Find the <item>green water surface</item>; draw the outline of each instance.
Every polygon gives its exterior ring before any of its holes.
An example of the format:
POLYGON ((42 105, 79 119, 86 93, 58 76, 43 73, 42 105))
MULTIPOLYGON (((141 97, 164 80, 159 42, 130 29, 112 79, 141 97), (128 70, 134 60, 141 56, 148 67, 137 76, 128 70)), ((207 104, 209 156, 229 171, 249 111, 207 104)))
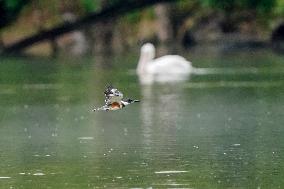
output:
POLYGON ((133 73, 138 59, 136 55, 115 56, 100 60, 93 58, 60 58, 56 59, 36 58, 0 58, 0 188, 38 189, 113 188, 193 188, 197 189, 218 188, 284 188, 284 57, 265 51, 260 52, 240 52, 211 55, 185 54, 193 63, 195 67, 201 68, 185 82, 169 84, 140 85, 137 76, 133 73), (140 103, 133 104, 120 111, 106 112, 91 112, 92 108, 103 105, 104 101, 103 89, 109 82, 120 89, 125 96, 141 99, 140 103))

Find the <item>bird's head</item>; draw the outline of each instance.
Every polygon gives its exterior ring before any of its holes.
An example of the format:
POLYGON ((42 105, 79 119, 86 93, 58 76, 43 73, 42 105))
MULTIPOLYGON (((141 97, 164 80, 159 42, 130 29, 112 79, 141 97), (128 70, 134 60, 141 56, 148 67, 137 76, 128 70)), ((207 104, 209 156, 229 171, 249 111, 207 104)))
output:
POLYGON ((154 59, 155 55, 155 48, 153 44, 151 43, 148 43, 144 44, 141 48, 141 57, 143 54, 143 56, 149 60, 150 60, 154 59))
POLYGON ((120 96, 118 97, 122 96, 122 93, 112 86, 110 85, 108 86, 107 86, 105 91, 104 92, 105 95, 108 96, 112 97, 115 96, 120 96))

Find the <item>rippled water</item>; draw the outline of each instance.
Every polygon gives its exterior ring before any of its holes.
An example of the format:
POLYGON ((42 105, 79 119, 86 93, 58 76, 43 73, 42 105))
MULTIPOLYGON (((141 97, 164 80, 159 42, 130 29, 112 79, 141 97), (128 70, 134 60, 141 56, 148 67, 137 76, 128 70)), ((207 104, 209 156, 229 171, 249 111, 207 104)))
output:
POLYGON ((194 66, 199 68, 187 82, 168 84, 140 85, 136 76, 132 70, 136 67, 137 56, 123 56, 105 60, 113 63, 114 67, 104 67, 93 59, 62 59, 57 60, 2 58, 0 66, 0 188, 145 188, 282 188, 284 184, 284 112, 284 76, 283 57, 267 52, 250 53, 252 52, 207 56, 190 55, 194 66), (141 99, 140 103, 133 104, 120 111, 108 112, 91 112, 92 108, 103 104, 104 97, 102 92, 107 83, 111 83, 124 92, 125 96, 141 99))

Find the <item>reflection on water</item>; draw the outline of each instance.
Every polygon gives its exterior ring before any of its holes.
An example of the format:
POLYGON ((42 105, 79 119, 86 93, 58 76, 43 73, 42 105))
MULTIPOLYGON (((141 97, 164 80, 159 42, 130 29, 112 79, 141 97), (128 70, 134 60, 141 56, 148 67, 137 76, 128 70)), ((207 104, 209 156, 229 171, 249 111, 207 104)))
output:
MULTIPOLYGON (((284 132, 283 125, 284 81, 283 66, 271 56, 272 60, 265 58, 263 64, 267 65, 267 61, 271 61, 271 67, 260 67, 260 62, 250 63, 249 67, 231 68, 209 68, 201 73, 194 73, 190 80, 181 83, 144 85, 140 85, 137 76, 128 73, 127 65, 123 64, 121 69, 115 66, 106 69, 98 68, 92 64, 92 60, 85 60, 87 65, 47 63, 35 59, 33 64, 28 60, 6 59, 6 64, 1 64, 0 85, 0 188, 201 188, 280 188, 284 186, 283 175, 284 132), (92 112, 92 107, 102 103, 104 99, 103 92, 105 85, 112 83, 127 96, 137 97, 141 102, 127 107, 120 111, 108 112, 92 112)), ((130 64, 136 60, 127 57, 124 61, 130 64)), ((201 59, 194 59, 196 63, 205 64, 201 59)), ((229 61, 235 61, 234 56, 229 61)))
POLYGON ((145 139, 145 144, 149 144, 155 140, 152 135, 156 132, 152 129, 161 129, 159 132, 160 135, 168 135, 167 132, 171 132, 171 128, 175 130, 176 126, 176 122, 178 119, 178 113, 183 108, 182 103, 186 99, 183 99, 183 95, 182 86, 178 84, 173 85, 157 86, 142 86, 141 89, 142 96, 141 105, 141 113, 142 123, 141 127, 142 127, 145 139))
POLYGON ((139 80, 142 85, 150 85, 156 83, 177 83, 185 81, 189 79, 190 78, 190 74, 189 73, 187 74, 140 74, 139 76, 139 80))

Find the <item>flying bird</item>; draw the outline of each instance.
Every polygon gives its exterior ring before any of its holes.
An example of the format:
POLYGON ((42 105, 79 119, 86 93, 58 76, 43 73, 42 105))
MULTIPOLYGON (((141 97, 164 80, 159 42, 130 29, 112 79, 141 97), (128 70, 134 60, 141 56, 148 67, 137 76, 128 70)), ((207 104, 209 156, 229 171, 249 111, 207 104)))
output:
POLYGON ((99 108, 96 108, 92 110, 95 111, 102 111, 117 110, 121 109, 130 104, 137 102, 139 102, 139 100, 134 100, 127 98, 128 99, 123 98, 123 93, 122 93, 117 89, 111 86, 107 86, 105 92, 104 90, 105 98, 105 105, 99 108))

